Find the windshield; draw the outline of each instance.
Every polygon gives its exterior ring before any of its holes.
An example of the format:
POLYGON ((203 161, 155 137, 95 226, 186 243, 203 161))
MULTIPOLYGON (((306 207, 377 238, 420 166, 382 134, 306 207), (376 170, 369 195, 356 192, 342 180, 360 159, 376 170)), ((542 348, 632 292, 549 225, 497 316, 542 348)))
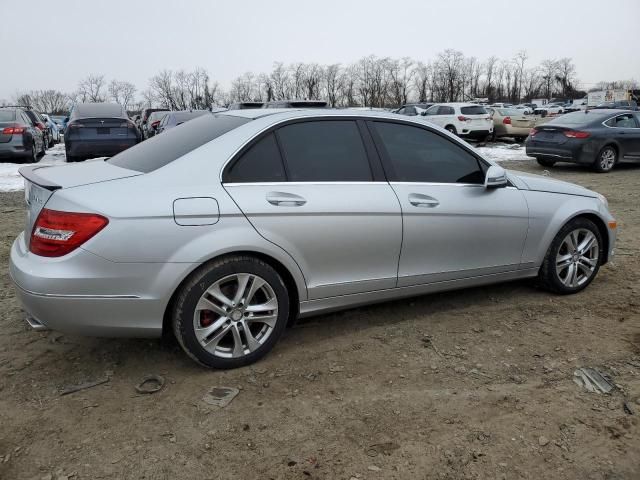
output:
POLYGON ((112 164, 120 167, 145 173, 149 173, 170 163, 182 156, 212 140, 252 120, 249 119, 225 115, 205 115, 191 121, 188 128, 178 128, 170 129, 161 135, 157 135, 141 143, 118 154, 107 161, 112 164))

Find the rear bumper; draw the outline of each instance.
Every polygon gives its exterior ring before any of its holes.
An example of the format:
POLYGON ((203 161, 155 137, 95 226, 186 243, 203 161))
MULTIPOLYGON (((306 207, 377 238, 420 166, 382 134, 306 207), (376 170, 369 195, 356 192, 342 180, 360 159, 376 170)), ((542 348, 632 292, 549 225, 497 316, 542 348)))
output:
POLYGON ((21 139, 18 141, 12 138, 12 140, 8 142, 0 143, 0 158, 8 158, 25 157, 30 155, 30 149, 25 148, 21 139))
POLYGON ((112 156, 133 146, 138 143, 137 139, 125 139, 91 140, 76 140, 65 138, 65 147, 67 155, 72 156, 98 157, 107 156, 112 156))
POLYGON ((67 333, 89 336, 122 337, 157 337, 161 335, 165 310, 176 284, 194 267, 190 264, 124 263, 112 262, 81 249, 59 258, 43 258, 28 252, 22 232, 11 248, 9 272, 30 323, 36 329, 49 329, 67 333))
POLYGON ((593 164, 597 152, 592 143, 581 142, 574 140, 569 140, 563 144, 559 145, 548 142, 537 142, 529 138, 526 142, 526 155, 537 158, 548 158, 560 161, 583 164, 593 164))
POLYGON ((463 130, 459 134, 460 137, 469 138, 483 139, 492 134, 493 130, 492 127, 491 129, 475 130, 463 130))

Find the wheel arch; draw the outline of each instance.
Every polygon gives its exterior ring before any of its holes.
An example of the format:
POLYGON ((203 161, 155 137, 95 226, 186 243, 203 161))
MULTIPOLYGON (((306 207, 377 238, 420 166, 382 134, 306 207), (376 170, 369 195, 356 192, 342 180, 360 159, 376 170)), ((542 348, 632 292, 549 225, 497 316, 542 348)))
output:
POLYGON ((610 243, 608 228, 605 222, 601 217, 594 213, 588 212, 584 212, 586 213, 581 213, 571 218, 565 222, 565 225, 571 221, 580 218, 585 218, 591 221, 595 224, 599 231, 601 235, 603 242, 603 248, 604 256, 602 264, 606 264, 609 260, 608 256, 610 243))
POLYGON ((162 332, 162 336, 171 335, 173 331, 171 323, 172 321, 172 311, 179 293, 183 285, 188 282, 192 275, 198 270, 212 262, 225 258, 235 256, 249 256, 260 260, 271 266, 282 278, 289 294, 289 309, 290 313, 289 324, 293 324, 299 315, 300 307, 300 300, 299 287, 293 275, 284 264, 274 257, 263 252, 245 249, 223 253, 212 257, 190 270, 175 287, 167 304, 163 315, 162 332))

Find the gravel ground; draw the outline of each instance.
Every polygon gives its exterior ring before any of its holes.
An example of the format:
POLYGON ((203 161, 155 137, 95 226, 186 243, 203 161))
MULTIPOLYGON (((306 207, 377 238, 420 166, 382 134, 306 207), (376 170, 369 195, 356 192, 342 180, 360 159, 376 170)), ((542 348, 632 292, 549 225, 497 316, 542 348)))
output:
MULTIPOLYGON (((273 352, 257 365, 231 371, 208 371, 191 362, 172 341, 77 338, 53 332, 36 333, 26 328, 6 270, 10 246, 23 224, 22 192, 0 194, 0 398, 0 479, 247 479, 251 478, 402 479, 640 479, 640 270, 639 167, 620 167, 610 174, 598 175, 576 166, 551 168, 551 175, 590 187, 606 195, 620 224, 618 254, 584 293, 566 297, 549 295, 526 281, 414 298, 309 319, 288 330, 273 352), (585 392, 571 380, 578 366, 596 366, 611 376, 619 387, 608 396, 585 392), (224 409, 203 403, 204 394, 213 386, 237 387, 240 394, 224 409), (167 380, 164 389, 153 395, 136 394, 134 386, 147 374, 160 374, 167 380), (63 388, 108 376, 108 383, 61 397, 63 388), (633 416, 623 410, 625 400, 633 416)), ((508 167, 540 173, 542 169, 532 162, 520 161, 508 167)))

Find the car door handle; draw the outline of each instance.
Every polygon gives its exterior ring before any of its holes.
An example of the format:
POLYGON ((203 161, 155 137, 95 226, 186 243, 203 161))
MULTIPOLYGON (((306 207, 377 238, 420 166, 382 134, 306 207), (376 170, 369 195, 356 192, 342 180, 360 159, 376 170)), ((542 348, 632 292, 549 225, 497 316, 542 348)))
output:
POLYGON ((301 196, 284 192, 269 192, 266 197, 267 201, 271 204, 277 206, 301 206, 306 204, 306 200, 301 196))
POLYGON ((413 193, 408 196, 409 201, 413 206, 420 207, 433 208, 439 206, 439 201, 436 199, 427 195, 421 194, 413 193))

